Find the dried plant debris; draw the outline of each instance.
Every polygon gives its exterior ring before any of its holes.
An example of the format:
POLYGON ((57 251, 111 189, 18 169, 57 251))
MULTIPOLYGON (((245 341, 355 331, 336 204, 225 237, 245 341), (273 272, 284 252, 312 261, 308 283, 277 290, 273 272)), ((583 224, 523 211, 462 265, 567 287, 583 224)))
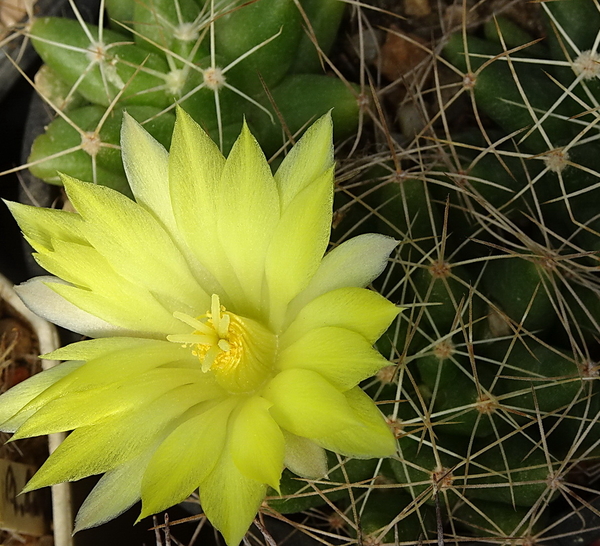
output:
MULTIPOLYGON (((51 543, 51 537, 43 535, 48 531, 47 523, 49 515, 49 496, 46 492, 17 496, 23 486, 48 455, 47 437, 32 438, 18 444, 6 442, 11 435, 2 432, 0 436, 0 482, 3 494, 0 504, 0 536, 2 544, 14 546, 24 544, 40 546, 51 543)), ((29 324, 4 300, 0 300, 0 391, 3 392, 31 376, 41 371, 38 342, 29 324)))
POLYGON ((30 326, 7 302, 0 300, 0 357, 1 375, 0 392, 4 392, 13 386, 41 370, 38 345, 36 337, 30 326))
POLYGON ((5 32, 16 26, 20 22, 30 13, 31 13, 35 4, 35 0, 3 0, 0 3, 0 37, 5 32))

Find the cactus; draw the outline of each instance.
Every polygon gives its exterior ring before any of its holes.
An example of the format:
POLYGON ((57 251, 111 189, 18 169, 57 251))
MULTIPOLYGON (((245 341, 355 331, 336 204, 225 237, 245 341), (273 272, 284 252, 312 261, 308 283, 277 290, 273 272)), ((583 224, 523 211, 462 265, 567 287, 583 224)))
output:
MULTIPOLYGON (((597 359, 600 334, 600 286, 597 275, 600 244, 600 169, 595 125, 600 94, 597 43, 600 32, 600 10, 592 0, 540 3, 538 14, 545 26, 545 38, 537 42, 515 23, 500 16, 481 26, 485 39, 465 29, 445 38, 443 63, 451 63, 454 79, 444 84, 455 89, 434 115, 426 98, 425 78, 415 79, 404 103, 416 96, 431 109, 420 113, 430 123, 408 146, 396 147, 392 133, 383 131, 392 150, 349 162, 342 167, 338 236, 341 240, 358 231, 378 229, 401 240, 387 276, 376 288, 408 307, 377 345, 395 364, 364 387, 379 403, 398 435, 399 454, 374 477, 357 509, 372 543, 422 542, 443 538, 448 543, 468 535, 481 542, 540 543, 559 535, 570 510, 592 516, 592 501, 599 495, 597 483, 578 496, 577 470, 596 464, 600 455, 600 383, 597 359), (452 117, 453 104, 472 105, 472 116, 452 117), (412 535, 398 534, 405 521, 412 535), (427 519, 434 507, 437 521, 427 519), (412 517, 417 515, 420 524, 414 528, 412 517)), ((441 80, 440 59, 432 55, 433 70, 441 80)), ((577 535, 583 527, 565 532, 577 535)))
MULTIPOLYGON (((591 518, 599 484, 577 478, 597 466, 600 455, 600 375, 598 363, 600 332, 600 283, 598 279, 600 240, 600 155, 597 150, 600 56, 596 52, 600 34, 600 9, 594 0, 560 0, 532 6, 545 29, 533 37, 513 21, 499 16, 477 25, 473 21, 431 45, 430 59, 401 82, 407 88, 401 106, 416 110, 424 121, 422 131, 399 142, 386 96, 392 86, 375 89, 375 108, 364 110, 374 119, 357 154, 339 155, 334 238, 338 243, 360 232, 378 231, 396 237, 401 243, 376 288, 406 309, 377 344, 391 364, 362 386, 378 403, 398 439, 398 455, 389 461, 330 460, 331 475, 317 482, 285 476, 280 497, 273 491, 262 511, 325 543, 408 544, 468 541, 504 544, 539 544, 564 535, 579 536, 591 518), (579 527, 562 528, 575 513, 579 527)), ((199 36, 193 44, 166 30, 181 22, 156 1, 152 10, 142 2, 107 2, 111 30, 144 53, 144 62, 133 59, 116 74, 128 82, 123 92, 109 79, 76 84, 53 75, 68 86, 52 101, 85 132, 95 132, 108 104, 116 121, 124 107, 158 123, 157 112, 167 121, 174 100, 188 107, 225 149, 242 111, 266 147, 275 152, 283 143, 281 126, 270 124, 281 115, 293 136, 319 108, 334 108, 340 137, 352 134, 356 123, 356 98, 343 81, 318 75, 319 55, 288 57, 259 70, 277 107, 262 97, 255 79, 244 88, 243 68, 256 70, 278 39, 285 38, 273 55, 309 48, 308 34, 291 33, 277 24, 253 42, 220 45, 236 33, 224 27, 247 9, 190 0, 181 4, 181 16, 199 36), (201 89, 207 72, 219 88, 217 66, 224 69, 237 59, 244 59, 225 73, 227 88, 201 89), (165 74, 190 69, 182 89, 165 87, 165 74), (152 77, 160 79, 147 93, 136 91, 137 82, 152 77), (92 91, 106 103, 85 104, 92 91), (251 49, 265 42, 253 65, 251 49)), ((324 53, 339 18, 339 5, 303 0, 290 17, 300 26, 307 16, 324 53)), ((121 181, 110 154, 118 143, 110 131, 112 116, 100 138, 107 146, 86 169, 100 184, 121 181)), ((355 4, 349 24, 381 24, 381 12, 355 4)), ((43 168, 40 158, 60 156, 62 150, 40 139, 34 168, 43 168)), ((49 127, 46 141, 71 129, 60 118, 49 127)), ((71 132, 67 145, 77 149, 79 136, 71 132)))
MULTIPOLYGON (((343 14, 343 3, 337 1, 296 3, 292 0, 264 0, 248 3, 238 1, 146 0, 142 2, 108 2, 106 7, 111 29, 103 26, 102 14, 99 26, 57 17, 37 18, 28 29, 32 42, 45 64, 43 70, 52 77, 38 89, 59 115, 34 145, 29 161, 32 173, 50 183, 57 184, 56 170, 77 176, 85 172, 84 178, 127 191, 121 171, 105 168, 101 157, 89 150, 84 138, 78 148, 74 132, 87 133, 91 122, 79 124, 80 117, 86 121, 92 108, 102 108, 110 118, 120 119, 123 110, 142 106, 155 108, 138 118, 159 141, 172 125, 173 108, 178 103, 199 122, 225 152, 229 150, 245 118, 268 155, 272 155, 311 120, 333 108, 336 136, 339 140, 355 133, 359 107, 355 87, 322 73, 316 48, 304 32, 304 26, 309 25, 322 54, 328 54, 343 14), (65 132, 64 124, 70 125, 74 131, 65 132)), ((99 132, 100 146, 114 150, 119 143, 99 132)))

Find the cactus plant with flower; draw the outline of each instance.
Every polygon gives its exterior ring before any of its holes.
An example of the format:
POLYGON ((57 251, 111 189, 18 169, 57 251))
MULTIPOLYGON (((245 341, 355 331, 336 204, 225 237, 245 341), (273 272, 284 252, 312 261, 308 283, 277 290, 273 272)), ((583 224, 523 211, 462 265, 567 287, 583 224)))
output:
MULTIPOLYGON (((288 434, 278 490, 271 475, 262 477, 266 502, 260 510, 326 543, 408 543, 476 541, 504 544, 547 544, 568 536, 584 538, 599 525, 595 523, 600 420, 598 358, 599 318, 597 198, 597 54, 600 32, 600 10, 593 0, 562 0, 519 7, 533 12, 539 23, 530 37, 517 20, 498 17, 476 26, 467 7, 461 32, 444 35, 444 49, 431 46, 429 61, 392 84, 380 88, 372 77, 377 114, 366 147, 338 160, 333 239, 338 246, 323 259, 321 268, 347 245, 366 240, 392 241, 370 235, 375 231, 398 240, 384 274, 373 281, 376 289, 390 300, 407 307, 391 324, 375 344, 391 365, 375 364, 359 385, 373 399, 395 437, 397 450, 393 456, 361 460, 358 450, 329 450, 327 478, 315 478, 318 473, 293 474, 287 464, 288 434), (403 102, 397 112, 416 111, 424 123, 414 134, 396 134, 391 107, 393 99, 403 102), (277 513, 305 511, 301 521, 277 513)), ((211 289, 197 313, 180 309, 168 319, 186 332, 163 327, 164 344, 196 353, 191 360, 223 388, 224 355, 235 346, 228 332, 237 319, 263 321, 211 289)), ((204 242, 214 215, 190 232, 199 254, 214 265, 224 256, 204 242)), ((50 264, 55 236, 40 244, 37 224, 22 219, 43 263, 50 264)), ((371 16, 375 27, 381 22, 364 3, 352 3, 353 21, 360 25, 371 16)), ((85 224, 93 215, 77 197, 77 182, 66 182, 85 224)), ((337 262, 345 274, 362 270, 370 261, 337 262)), ((269 391, 261 392, 275 421, 282 418, 269 391)), ((78 292, 81 303, 103 285, 99 282, 78 292)), ((135 190, 136 200, 152 212, 154 201, 135 190)), ((31 292, 56 299, 56 293, 32 283, 31 292)), ((130 311, 128 290, 121 290, 121 312, 130 311)), ((64 352, 67 366, 79 366, 79 355, 64 352)), ((173 205, 179 198, 196 208, 194 199, 170 192, 173 205)), ((102 480, 108 490, 119 475, 108 472, 102 480)), ((93 493, 86 509, 94 513, 101 504, 93 493)), ((356 42, 363 45, 372 28, 363 27, 356 42)), ((307 336, 305 349, 327 345, 307 336)), ((74 294, 73 286, 53 286, 58 292, 74 294)), ((154 54, 168 47, 156 36, 154 54)), ((401 36, 404 31, 390 24, 388 34, 401 36)), ((339 346, 335 351, 350 363, 352 357, 339 346)), ((135 17, 123 12, 119 19, 126 24, 135 17)), ((168 214, 160 221, 167 228, 174 223, 168 214)), ((135 168, 126 153, 125 173, 135 168)), ((427 38, 412 41, 427 50, 427 38)), ((260 301, 261 314, 274 303, 260 301)), ((207 515, 224 528, 209 507, 207 515)), ((318 310, 324 321, 328 304, 318 310)), ((56 214, 53 225, 63 230, 56 214)), ((172 300, 160 295, 160 305, 172 300)), ((90 317, 79 313, 82 325, 90 317)), ((375 320, 369 311, 363 320, 375 320)))
POLYGON ((245 126, 226 160, 205 132, 183 110, 178 112, 170 154, 129 116, 125 115, 122 140, 124 164, 136 201, 108 188, 62 176, 75 213, 8 204, 34 250, 36 260, 55 277, 33 278, 18 289, 23 300, 39 314, 66 328, 97 339, 75 343, 46 356, 66 362, 17 386, 0 400, 1 427, 18 438, 74 430, 26 486, 26 491, 95 474, 105 474, 79 511, 76 529, 88 528, 112 518, 142 499, 141 518, 182 501, 199 487, 203 511, 231 546, 241 541, 266 495, 267 485, 278 491, 283 467, 305 478, 320 478, 327 473, 325 449, 360 458, 392 456, 396 441, 378 409, 357 384, 389 364, 372 346, 399 312, 399 307, 364 287, 380 274, 397 241, 382 235, 364 235, 345 242, 326 254, 332 215, 333 179, 332 122, 328 114, 315 123, 286 157, 274 176, 256 140, 245 126))

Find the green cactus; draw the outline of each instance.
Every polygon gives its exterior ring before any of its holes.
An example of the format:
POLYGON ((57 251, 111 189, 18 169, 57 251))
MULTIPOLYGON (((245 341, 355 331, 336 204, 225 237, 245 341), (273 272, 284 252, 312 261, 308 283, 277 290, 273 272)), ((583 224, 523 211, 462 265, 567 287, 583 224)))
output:
MULTIPOLYGON (((185 0, 147 0, 140 2, 107 2, 110 29, 63 18, 50 17, 36 19, 29 29, 33 45, 60 84, 69 88, 63 95, 77 95, 90 106, 119 111, 128 106, 151 106, 160 110, 152 117, 158 132, 167 131, 171 122, 170 113, 178 103, 198 121, 226 153, 231 147, 245 117, 267 154, 272 156, 293 135, 298 133, 312 120, 333 108, 336 138, 343 139, 354 133, 357 127, 359 106, 357 90, 336 78, 322 73, 315 47, 305 35, 305 25, 317 36, 318 46, 325 55, 330 49, 342 16, 344 4, 338 0, 302 4, 291 0, 263 0, 247 3, 236 0, 225 2, 185 0)), ((52 139, 52 146, 36 143, 29 160, 36 175, 51 183, 59 183, 54 171, 77 175, 127 191, 122 178, 111 183, 101 165, 73 170, 71 165, 85 162, 86 147, 79 149, 77 157, 71 157, 72 138, 63 141, 60 132, 53 128, 54 134, 39 136, 44 142, 52 139)), ((51 97, 47 97, 55 108, 66 107, 51 97)), ((103 163, 91 154, 87 163, 103 163)))
MULTIPOLYGON (((455 96, 442 106, 439 128, 431 122, 434 138, 417 139, 406 147, 350 161, 338 198, 341 215, 337 228, 340 238, 375 227, 402 240, 386 278, 376 287, 391 298, 409 307, 377 344, 394 361, 389 374, 365 385, 398 433, 399 452, 385 475, 385 489, 372 489, 373 504, 382 496, 391 513, 369 514, 365 522, 377 532, 376 543, 396 541, 394 531, 408 514, 421 514, 421 523, 432 506, 448 540, 466 535, 506 544, 540 540, 554 532, 550 517, 579 485, 571 481, 571 470, 596 462, 600 452, 600 375, 597 362, 600 337, 600 284, 597 277, 600 242, 600 169, 596 127, 600 90, 600 55, 595 53, 600 35, 600 10, 592 0, 569 0, 540 4, 539 13, 546 26, 546 38, 537 42, 513 21, 500 18, 488 22, 479 38, 465 30, 447 38, 444 53, 460 79, 455 96), (459 125, 450 118, 451 105, 465 95, 473 107, 472 126, 459 125)), ((404 541, 436 540, 436 526, 426 524, 404 541)), ((598 490, 590 484, 589 495, 574 504, 583 512, 598 490)))
MULTIPOLYGON (((468 541, 504 544, 540 544, 562 534, 563 511, 590 514, 590 502, 599 495, 598 484, 576 478, 600 458, 600 280, 600 158, 597 129, 600 100, 600 9, 594 0, 561 0, 534 4, 545 31, 532 36, 515 21, 498 17, 470 25, 432 45, 430 71, 381 88, 373 77, 374 123, 361 148, 339 157, 334 240, 338 243, 360 232, 379 231, 400 240, 387 271, 374 287, 406 309, 376 344, 391 364, 361 386, 375 399, 398 438, 398 455, 385 461, 330 460, 331 475, 315 482, 284 476, 280 497, 273 491, 264 509, 266 514, 304 512, 284 520, 299 532, 315 536, 323 543, 409 544, 468 541), (426 123, 420 134, 400 140, 393 125, 392 100, 416 106, 426 123), (406 84, 406 95, 389 91, 406 84)), ((124 107, 139 113, 166 147, 171 104, 182 103, 226 151, 243 115, 271 154, 301 131, 309 119, 333 107, 336 135, 341 139, 353 135, 357 124, 359 88, 321 72, 319 56, 302 28, 306 15, 323 52, 327 53, 343 12, 340 1, 300 0, 303 14, 292 1, 269 12, 267 0, 245 7, 243 2, 182 1, 179 16, 168 10, 170 1, 107 2, 111 31, 104 38, 114 55, 107 80, 102 57, 79 82, 53 65, 54 59, 66 54, 74 66, 88 55, 80 26, 69 39, 81 50, 59 52, 58 38, 44 42, 41 29, 63 22, 40 22, 31 34, 64 87, 56 92, 56 105, 70 93, 76 100, 62 111, 81 131, 59 117, 35 143, 31 159, 43 179, 67 164, 82 176, 127 190, 115 154, 115 126, 124 107), (98 134, 103 147, 94 157, 82 155, 82 133, 95 132, 109 102, 118 97, 113 113, 98 134), (245 72, 260 73, 275 105, 264 96, 260 77, 245 78, 245 72), (170 30, 183 25, 196 42, 170 30), (267 30, 251 32, 263 18, 267 30)), ((381 26, 382 12, 353 3, 349 25, 371 18, 372 27, 381 26)))

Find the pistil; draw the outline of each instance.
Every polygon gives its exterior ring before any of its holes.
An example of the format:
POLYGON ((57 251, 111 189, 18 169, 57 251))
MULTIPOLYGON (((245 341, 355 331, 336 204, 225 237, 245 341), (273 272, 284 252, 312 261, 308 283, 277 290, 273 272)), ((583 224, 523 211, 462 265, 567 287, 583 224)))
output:
POLYGON ((250 392, 259 387, 271 374, 277 346, 277 337, 258 322, 229 312, 222 306, 218 295, 212 294, 210 311, 196 318, 180 312, 174 313, 174 317, 195 329, 190 333, 166 336, 168 340, 191 348, 194 355, 198 357, 202 371, 214 373, 221 386, 234 393, 250 392))

